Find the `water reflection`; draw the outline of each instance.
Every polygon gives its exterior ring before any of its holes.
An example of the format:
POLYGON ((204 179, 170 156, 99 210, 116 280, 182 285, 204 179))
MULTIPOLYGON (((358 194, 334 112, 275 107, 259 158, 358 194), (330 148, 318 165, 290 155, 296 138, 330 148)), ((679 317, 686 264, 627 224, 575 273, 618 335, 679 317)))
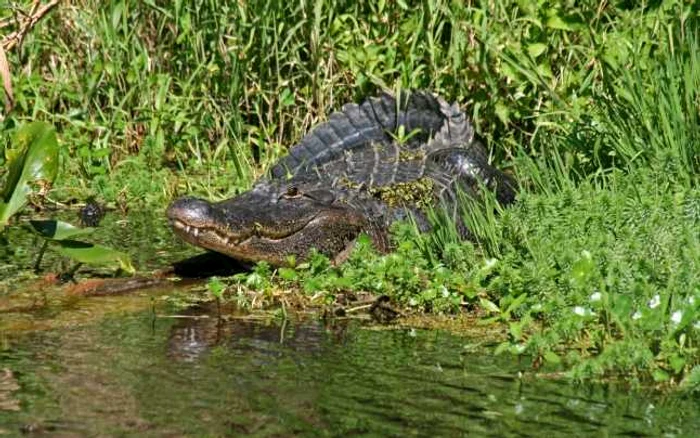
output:
POLYGON ((21 412, 0 412, 0 433, 13 434, 29 425, 47 435, 68 436, 133 434, 137 435, 284 436, 512 436, 573 435, 688 436, 700 429, 699 401, 630 393, 601 386, 578 387, 564 382, 518 379, 516 362, 511 358, 471 353, 463 347, 469 341, 439 331, 383 330, 347 322, 329 325, 317 320, 298 322, 238 318, 223 322, 213 318, 158 319, 154 327, 147 313, 112 319, 95 326, 31 336, 0 355, 0 369, 11 369, 20 387, 12 396, 20 401, 21 412))
POLYGON ((335 343, 342 343, 347 327, 347 323, 341 322, 326 326, 319 324, 294 324, 284 320, 277 321, 252 317, 239 317, 228 320, 222 320, 204 315, 199 316, 193 315, 181 319, 171 327, 168 342, 168 356, 173 359, 188 362, 200 360, 215 347, 221 347, 244 356, 255 355, 282 358, 290 351, 307 354, 322 353, 329 338, 335 343))

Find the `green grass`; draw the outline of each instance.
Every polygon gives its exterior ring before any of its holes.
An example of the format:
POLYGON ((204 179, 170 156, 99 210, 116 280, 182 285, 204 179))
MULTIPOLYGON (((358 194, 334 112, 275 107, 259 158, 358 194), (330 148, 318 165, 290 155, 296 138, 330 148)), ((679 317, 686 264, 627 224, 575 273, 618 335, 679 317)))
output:
MULTIPOLYGON (((488 139, 496 157, 512 159, 523 149, 532 154, 532 138, 549 133, 586 113, 599 94, 633 65, 645 68, 673 43, 670 29, 696 20, 697 6, 669 1, 652 6, 627 8, 602 2, 541 2, 536 8, 527 1, 502 4, 432 0, 417 2, 305 2, 298 5, 270 0, 224 6, 212 1, 152 3, 126 0, 103 3, 86 0, 61 7, 29 33, 20 49, 8 53, 13 68, 17 110, 0 123, 0 129, 11 132, 20 120, 41 118, 55 123, 63 134, 65 158, 76 178, 67 185, 77 193, 90 191, 113 198, 122 191, 111 187, 114 176, 125 171, 130 179, 136 170, 149 179, 152 168, 176 168, 194 177, 172 183, 164 173, 156 178, 165 187, 154 200, 165 201, 175 193, 194 191, 221 197, 246 186, 319 120, 349 100, 357 100, 383 87, 429 88, 465 104, 482 134, 488 139), (139 162, 123 170, 122 161, 139 162)), ((567 150, 577 162, 593 163, 583 170, 595 171, 590 149, 567 150)), ((143 198, 133 184, 121 195, 134 202, 143 198)))
MULTIPOLYGON (((397 252, 381 257, 363 241, 347 263, 336 269, 320 256, 294 270, 284 269, 273 275, 264 265, 240 282, 263 291, 281 282, 311 293, 333 294, 351 288, 387 294, 409 307, 435 312, 474 311, 487 322, 507 323, 510 338, 498 350, 528 355, 535 363, 564 368, 577 378, 621 377, 631 381, 679 382, 696 389, 700 380, 698 341, 700 200, 697 187, 700 162, 700 54, 697 32, 700 7, 693 2, 553 1, 466 2, 438 0, 382 2, 317 0, 298 4, 273 0, 223 3, 207 0, 179 2, 87 1, 62 5, 28 34, 20 49, 9 52, 17 108, 0 122, 3 143, 22 121, 40 119, 54 123, 59 131, 66 171, 51 196, 60 200, 91 195, 124 205, 163 209, 171 197, 188 193, 219 199, 245 189, 309 129, 347 101, 357 101, 383 88, 427 88, 463 104, 489 146, 496 163, 514 173, 523 189, 516 206, 496 213, 493 199, 486 199, 486 208, 466 199, 462 216, 476 238, 473 243, 459 240, 454 223, 434 212, 435 230, 420 236, 409 224, 396 227, 397 252)), ((25 11, 29 2, 12 3, 25 11)))

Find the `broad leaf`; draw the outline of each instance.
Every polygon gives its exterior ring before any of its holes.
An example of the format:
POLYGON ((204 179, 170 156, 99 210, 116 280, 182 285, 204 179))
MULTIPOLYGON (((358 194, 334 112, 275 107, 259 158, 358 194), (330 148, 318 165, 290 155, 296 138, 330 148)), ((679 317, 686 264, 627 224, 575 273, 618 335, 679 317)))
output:
POLYGON ((111 265, 115 267, 119 267, 129 273, 134 273, 135 270, 128 255, 110 248, 89 243, 72 240, 56 240, 55 243, 62 254, 79 262, 87 264, 100 265, 111 265))
POLYGON ((561 358, 555 353, 551 351, 548 351, 544 353, 544 357, 545 361, 551 364, 557 364, 561 363, 561 358))
POLYGON ((33 190, 35 185, 49 186, 55 179, 59 170, 58 153, 58 145, 54 128, 45 122, 32 122, 20 128, 13 139, 12 148, 6 151, 9 172, 4 188, 0 193, 0 231, 6 226, 10 217, 26 205, 28 196, 33 190))
POLYGON ((529 55, 534 59, 538 57, 543 53, 544 53, 547 48, 547 45, 542 43, 534 43, 527 46, 527 50, 529 55))
POLYGON ((43 237, 48 239, 60 241, 60 240, 73 239, 78 236, 92 233, 95 229, 90 227, 82 228, 77 227, 69 223, 55 220, 31 220, 30 223, 34 231, 43 237))
POLYGON ((579 18, 574 16, 568 16, 564 15, 559 11, 553 10, 548 11, 548 18, 546 22, 546 27, 553 29, 565 31, 572 31, 583 28, 583 24, 579 18))
POLYGON ((488 312, 493 313, 500 313, 500 309, 496 304, 489 300, 484 298, 480 298, 480 304, 483 309, 488 312))

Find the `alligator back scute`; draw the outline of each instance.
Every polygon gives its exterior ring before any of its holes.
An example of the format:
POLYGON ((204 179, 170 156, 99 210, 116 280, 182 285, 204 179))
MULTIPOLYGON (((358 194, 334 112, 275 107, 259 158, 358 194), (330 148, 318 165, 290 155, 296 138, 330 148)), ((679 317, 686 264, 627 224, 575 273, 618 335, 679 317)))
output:
POLYGON ((315 128, 270 170, 271 177, 275 179, 298 175, 323 168, 325 164, 340 160, 346 152, 350 152, 376 144, 393 144, 400 126, 404 126, 404 132, 409 137, 403 146, 410 149, 447 147, 454 146, 456 140, 463 140, 473 135, 473 129, 456 106, 450 106, 441 99, 425 92, 403 92, 398 99, 388 94, 369 99, 360 105, 354 104, 345 105, 342 110, 331 115, 328 121, 315 128))
POLYGON ((395 142, 390 143, 375 143, 365 148, 345 152, 343 159, 326 163, 318 167, 318 179, 327 179, 330 175, 333 181, 332 185, 345 184, 360 186, 370 189, 376 187, 383 187, 416 180, 424 176, 427 156, 424 151, 410 149, 395 142))

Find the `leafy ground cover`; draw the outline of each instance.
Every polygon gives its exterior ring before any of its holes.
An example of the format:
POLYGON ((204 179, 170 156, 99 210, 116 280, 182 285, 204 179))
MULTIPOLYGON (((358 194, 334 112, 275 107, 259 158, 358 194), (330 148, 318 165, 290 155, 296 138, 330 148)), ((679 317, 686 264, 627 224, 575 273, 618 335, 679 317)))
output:
MULTIPOLYGON (((396 253, 379 256, 363 241, 345 265, 333 267, 320 255, 300 267, 273 272, 266 266, 228 281, 261 291, 280 286, 331 296, 348 288, 386 294, 406 306, 434 312, 473 311, 487 323, 507 323, 510 338, 497 349, 535 358, 533 364, 562 367, 578 378, 619 377, 632 381, 678 383, 695 390, 700 383, 699 325, 700 287, 700 196, 697 189, 700 160, 700 60, 697 29, 699 6, 693 2, 555 1, 462 2, 441 0, 378 2, 316 0, 297 4, 272 0, 227 4, 211 1, 178 2, 82 1, 59 6, 7 53, 12 72, 15 108, 0 120, 3 145, 24 121, 47 120, 58 129, 65 172, 49 196, 59 200, 92 196, 121 205, 162 210, 170 198, 185 193, 220 199, 245 189, 313 125, 347 101, 360 99, 382 88, 427 88, 463 104, 490 147, 495 161, 516 175, 522 187, 517 205, 498 214, 465 201, 464 218, 478 239, 463 243, 436 211, 434 231, 420 236, 406 223, 395 229, 396 253)), ((27 2, 14 2, 0 13, 3 33, 28 6, 27 2)))

